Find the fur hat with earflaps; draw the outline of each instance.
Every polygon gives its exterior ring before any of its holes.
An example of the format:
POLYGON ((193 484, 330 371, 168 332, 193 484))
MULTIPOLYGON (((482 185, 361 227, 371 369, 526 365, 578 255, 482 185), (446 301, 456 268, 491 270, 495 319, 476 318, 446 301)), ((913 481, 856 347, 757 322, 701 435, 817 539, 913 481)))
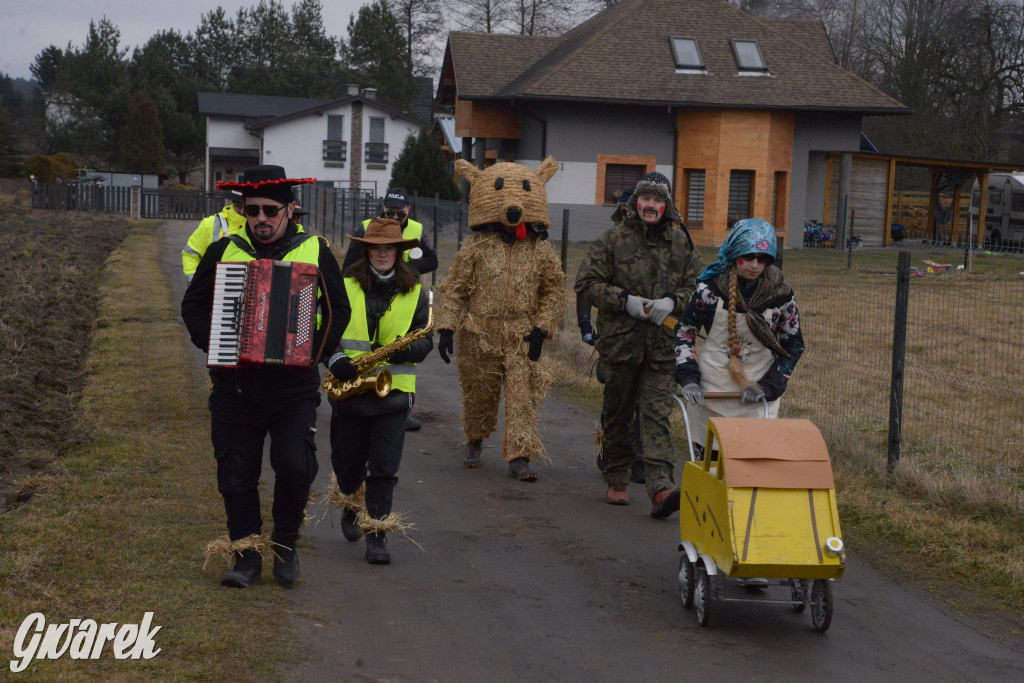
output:
POLYGON ((407 239, 402 236, 400 224, 396 220, 388 218, 372 218, 366 228, 364 236, 360 237, 353 235, 348 235, 351 240, 359 243, 365 247, 376 245, 395 245, 400 252, 419 246, 419 240, 415 238, 407 239))
POLYGON ((640 195, 652 195, 666 199, 665 217, 675 222, 682 224, 682 218, 675 206, 672 198, 671 183, 667 177, 659 172, 653 171, 644 175, 637 183, 628 201, 627 215, 631 218, 637 218, 637 200, 640 195))

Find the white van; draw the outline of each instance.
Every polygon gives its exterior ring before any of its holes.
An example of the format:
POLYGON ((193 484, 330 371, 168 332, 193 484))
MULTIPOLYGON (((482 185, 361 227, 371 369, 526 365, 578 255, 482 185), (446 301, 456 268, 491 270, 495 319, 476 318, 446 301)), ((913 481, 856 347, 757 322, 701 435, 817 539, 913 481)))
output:
MULTIPOLYGON (((985 243, 995 247, 1024 245, 1024 173, 993 173, 988 176, 988 193, 984 237, 985 243)), ((980 190, 975 180, 970 207, 970 214, 972 225, 978 225, 978 212, 980 201, 980 190)))

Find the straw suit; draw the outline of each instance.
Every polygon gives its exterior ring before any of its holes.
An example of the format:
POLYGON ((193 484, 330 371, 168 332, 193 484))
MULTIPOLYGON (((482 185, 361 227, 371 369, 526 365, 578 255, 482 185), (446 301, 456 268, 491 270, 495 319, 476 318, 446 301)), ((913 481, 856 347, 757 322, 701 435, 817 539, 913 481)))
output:
POLYGON ((557 255, 545 240, 549 223, 544 185, 553 175, 558 164, 549 157, 534 171, 518 164, 498 163, 481 172, 466 161, 458 164, 458 170, 471 183, 470 226, 474 232, 460 249, 440 290, 444 298, 438 317, 439 351, 445 359, 457 338, 456 357, 463 397, 463 422, 467 445, 466 467, 479 465, 480 442, 496 430, 498 402, 504 389, 506 430, 503 442, 504 458, 510 463, 509 476, 529 482, 537 478, 529 463, 544 452, 537 429, 537 412, 548 386, 547 376, 537 363, 544 340, 556 335, 561 326, 565 304, 564 278, 557 255))

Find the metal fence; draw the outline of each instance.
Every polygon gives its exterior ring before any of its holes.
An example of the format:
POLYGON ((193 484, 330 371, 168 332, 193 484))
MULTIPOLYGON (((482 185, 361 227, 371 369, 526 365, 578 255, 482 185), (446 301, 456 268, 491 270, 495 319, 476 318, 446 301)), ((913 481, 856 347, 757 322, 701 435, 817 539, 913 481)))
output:
POLYGON ((808 417, 835 439, 851 439, 888 454, 892 466, 898 458, 926 471, 953 473, 969 471, 987 476, 1024 478, 1024 346, 1020 342, 1024 311, 1024 261, 1018 253, 972 252, 965 262, 960 247, 943 247, 922 242, 875 250, 787 249, 783 269, 797 296, 807 349, 783 401, 783 414, 808 417), (899 251, 907 254, 901 271, 899 251))
POLYGON ((109 212, 129 214, 131 206, 130 187, 114 187, 95 184, 49 184, 34 183, 31 187, 32 208, 109 212))

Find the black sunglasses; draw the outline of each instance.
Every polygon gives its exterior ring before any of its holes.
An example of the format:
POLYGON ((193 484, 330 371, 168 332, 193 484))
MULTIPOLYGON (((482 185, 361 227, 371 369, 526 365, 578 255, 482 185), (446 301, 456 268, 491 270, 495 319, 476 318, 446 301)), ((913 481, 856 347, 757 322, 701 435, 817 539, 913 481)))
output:
POLYGON ((276 218, 282 210, 287 208, 283 206, 269 205, 257 205, 246 205, 244 210, 245 214, 251 217, 257 217, 261 211, 262 211, 267 218, 276 218))
POLYGON ((740 261, 748 262, 756 260, 759 264, 768 264, 772 259, 769 255, 765 254, 749 254, 738 257, 740 261))
POLYGON ((401 220, 406 218, 408 214, 407 212, 403 211, 385 210, 385 215, 389 218, 393 218, 401 220))

